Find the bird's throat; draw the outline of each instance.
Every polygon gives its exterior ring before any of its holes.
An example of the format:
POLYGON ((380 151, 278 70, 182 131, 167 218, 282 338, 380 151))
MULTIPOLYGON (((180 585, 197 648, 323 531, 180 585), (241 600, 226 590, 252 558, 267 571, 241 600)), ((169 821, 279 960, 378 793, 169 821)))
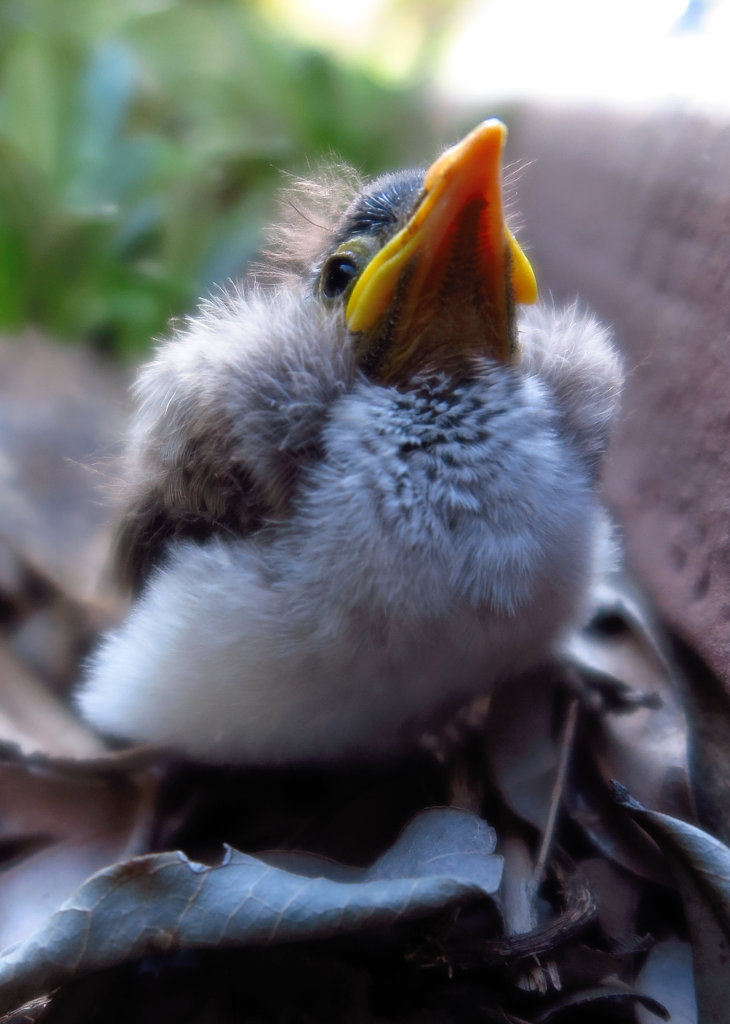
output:
POLYGON ((501 155, 507 131, 500 121, 486 121, 441 157, 426 172, 423 192, 405 227, 380 249, 361 274, 347 305, 347 324, 355 336, 355 351, 361 366, 383 380, 398 382, 423 368, 442 368, 471 361, 476 354, 505 362, 512 360, 516 351, 515 302, 535 302, 536 286, 530 265, 504 221, 501 192, 501 155))

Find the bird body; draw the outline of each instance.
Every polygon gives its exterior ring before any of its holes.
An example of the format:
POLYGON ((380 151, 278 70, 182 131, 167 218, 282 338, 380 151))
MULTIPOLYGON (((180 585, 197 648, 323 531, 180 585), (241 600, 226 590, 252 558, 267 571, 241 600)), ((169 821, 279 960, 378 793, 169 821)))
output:
MULTIPOLYGON (((130 510, 123 525, 122 554, 140 590, 128 618, 99 648, 79 699, 84 713, 103 730, 129 738, 165 744, 201 761, 276 764, 384 755, 409 743, 455 704, 545 660, 561 635, 584 615, 585 595, 607 549, 606 519, 595 494, 596 477, 618 396, 621 369, 607 334, 591 317, 542 305, 523 313, 519 325, 520 358, 512 358, 512 337, 499 357, 472 336, 479 319, 462 295, 441 334, 429 321, 420 330, 429 356, 407 365, 396 312, 409 300, 400 284, 362 352, 369 325, 355 332, 350 303, 323 301, 309 270, 268 286, 249 286, 206 304, 142 372, 138 386, 139 407, 130 451, 130 510), (440 359, 442 333, 448 335, 448 353, 440 359)), ((405 213, 391 200, 385 247, 422 206, 422 177, 389 180, 365 193, 365 209, 381 194, 406 196, 405 213)), ((314 263, 321 282, 340 285, 350 269, 330 262, 342 246, 334 229, 314 263)), ((347 238, 364 209, 361 196, 343 216, 347 238)))

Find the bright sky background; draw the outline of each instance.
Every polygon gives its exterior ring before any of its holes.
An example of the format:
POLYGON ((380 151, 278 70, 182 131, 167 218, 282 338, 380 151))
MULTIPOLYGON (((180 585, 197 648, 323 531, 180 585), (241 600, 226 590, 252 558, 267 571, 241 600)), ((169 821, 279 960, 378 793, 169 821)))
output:
MULTIPOLYGON (((706 108, 730 106, 730 0, 475 0, 461 9, 451 29, 449 44, 440 58, 435 85, 456 99, 470 100, 535 97, 547 100, 608 100, 634 106, 679 101, 706 108)), ((424 17, 419 20, 417 3, 397 5, 384 0, 271 0, 271 4, 294 31, 310 40, 335 46, 341 53, 367 58, 385 76, 396 78, 406 74, 438 5, 423 3, 424 17)))

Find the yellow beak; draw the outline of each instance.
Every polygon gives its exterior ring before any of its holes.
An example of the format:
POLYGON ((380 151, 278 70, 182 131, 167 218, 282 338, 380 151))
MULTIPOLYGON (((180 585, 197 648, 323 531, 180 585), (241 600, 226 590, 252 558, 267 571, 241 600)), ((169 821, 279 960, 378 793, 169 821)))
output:
POLYGON ((395 376, 402 367, 418 360, 415 354, 421 336, 430 334, 425 325, 437 320, 448 336, 450 345, 462 346, 507 362, 515 352, 514 302, 531 303, 537 300, 537 288, 532 268, 504 220, 501 190, 501 157, 508 130, 500 120, 490 118, 438 158, 426 173, 423 196, 406 226, 379 251, 359 277, 347 304, 346 319, 352 333, 377 331, 387 313, 392 347, 384 376, 395 376))

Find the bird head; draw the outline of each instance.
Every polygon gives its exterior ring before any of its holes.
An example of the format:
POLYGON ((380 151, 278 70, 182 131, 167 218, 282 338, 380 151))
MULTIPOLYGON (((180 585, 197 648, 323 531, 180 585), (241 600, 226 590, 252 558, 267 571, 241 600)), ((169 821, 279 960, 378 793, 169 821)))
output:
POLYGON ((515 302, 535 302, 538 293, 531 266, 505 222, 501 190, 501 158, 507 132, 501 121, 492 119, 485 121, 423 171, 411 171, 379 178, 357 196, 343 215, 328 250, 319 261, 316 286, 320 300, 327 305, 340 304, 353 341, 356 362, 367 375, 382 382, 398 384, 425 369, 436 368, 457 372, 476 356, 485 356, 506 364, 516 356, 515 302))

